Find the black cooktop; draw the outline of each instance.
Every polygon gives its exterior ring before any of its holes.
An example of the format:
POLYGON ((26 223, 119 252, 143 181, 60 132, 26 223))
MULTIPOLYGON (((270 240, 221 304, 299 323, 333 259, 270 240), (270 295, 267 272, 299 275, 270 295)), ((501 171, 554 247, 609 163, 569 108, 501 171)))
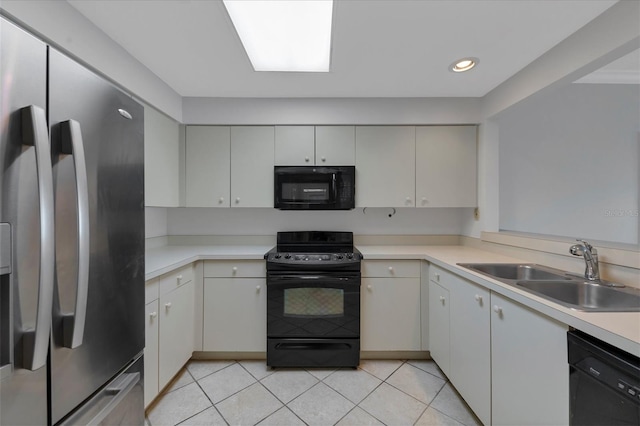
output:
POLYGON ((296 231, 294 232, 277 232, 277 246, 265 254, 265 258, 269 263, 306 264, 327 264, 360 262, 362 255, 353 245, 353 232, 315 231, 296 231))

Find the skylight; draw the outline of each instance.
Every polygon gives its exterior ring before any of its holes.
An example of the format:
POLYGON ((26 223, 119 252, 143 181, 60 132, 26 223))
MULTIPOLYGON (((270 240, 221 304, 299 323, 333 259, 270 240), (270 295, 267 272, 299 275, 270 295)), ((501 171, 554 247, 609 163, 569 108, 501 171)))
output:
POLYGON ((222 0, 225 6, 255 71, 323 72, 328 72, 330 68, 331 34, 333 7, 333 0, 269 0, 222 0))

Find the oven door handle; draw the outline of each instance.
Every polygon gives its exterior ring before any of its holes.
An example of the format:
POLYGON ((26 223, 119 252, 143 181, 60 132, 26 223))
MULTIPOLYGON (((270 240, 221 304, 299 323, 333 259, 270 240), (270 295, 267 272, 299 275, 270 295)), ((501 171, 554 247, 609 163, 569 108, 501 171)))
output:
POLYGON ((344 283, 356 281, 360 282, 360 277, 356 276, 338 276, 316 275, 288 275, 286 276, 270 276, 266 279, 268 283, 273 282, 296 281, 314 281, 337 282, 344 283))

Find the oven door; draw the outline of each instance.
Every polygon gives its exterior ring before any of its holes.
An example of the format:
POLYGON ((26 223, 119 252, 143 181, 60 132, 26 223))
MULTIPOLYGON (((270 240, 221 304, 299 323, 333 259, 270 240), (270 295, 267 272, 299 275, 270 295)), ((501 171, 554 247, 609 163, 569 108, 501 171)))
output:
POLYGON ((267 280, 267 337, 272 338, 358 338, 360 333, 360 274, 341 274, 340 276, 308 273, 310 274, 288 274, 268 275, 267 280))
POLYGON ((274 180, 274 207, 281 209, 329 209, 337 207, 338 195, 338 187, 339 171, 330 168, 314 167, 282 167, 276 166, 274 180))

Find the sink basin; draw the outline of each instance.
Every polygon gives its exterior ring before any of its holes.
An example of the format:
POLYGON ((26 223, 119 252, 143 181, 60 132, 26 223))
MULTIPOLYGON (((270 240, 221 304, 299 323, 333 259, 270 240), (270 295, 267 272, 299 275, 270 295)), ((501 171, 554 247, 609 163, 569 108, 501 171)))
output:
POLYGON ((640 311, 640 290, 629 288, 615 288, 583 281, 572 280, 550 281, 518 281, 516 285, 540 296, 577 310, 605 312, 621 312, 640 311))
POLYGON ((540 265, 532 264, 479 263, 481 264, 460 264, 458 265, 498 279, 517 280, 570 280, 571 278, 567 277, 560 271, 556 272, 540 265))
POLYGON ((458 265, 490 277, 509 285, 522 289, 551 301, 576 310, 602 312, 640 312, 640 289, 625 287, 603 281, 599 284, 590 282, 581 277, 548 267, 534 264, 480 263, 470 264, 459 263, 458 265))

